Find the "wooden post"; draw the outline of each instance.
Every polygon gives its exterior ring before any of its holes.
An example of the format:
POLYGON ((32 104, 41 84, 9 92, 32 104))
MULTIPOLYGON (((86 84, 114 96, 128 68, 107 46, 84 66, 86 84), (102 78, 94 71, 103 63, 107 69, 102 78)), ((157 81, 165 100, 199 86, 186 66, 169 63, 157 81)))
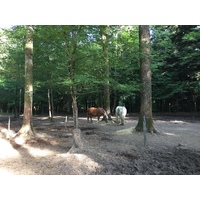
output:
POLYGON ((146 127, 146 123, 145 114, 143 117, 143 125, 144 139, 144 146, 146 146, 146 134, 147 128, 146 127))
POLYGON ((9 115, 8 124, 8 131, 10 131, 10 117, 9 115))
POLYGON ((65 122, 65 128, 67 131, 67 126, 68 118, 66 115, 65 122))

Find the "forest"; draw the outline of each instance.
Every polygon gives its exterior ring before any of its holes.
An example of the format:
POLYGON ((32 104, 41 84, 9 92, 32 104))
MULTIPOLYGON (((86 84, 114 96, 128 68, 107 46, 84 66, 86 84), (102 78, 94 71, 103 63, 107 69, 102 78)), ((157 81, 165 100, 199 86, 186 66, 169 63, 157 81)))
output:
MULTIPOLYGON (((79 113, 86 112, 87 108, 91 106, 101 106, 113 113, 116 105, 125 105, 129 113, 139 112, 140 106, 140 65, 139 38, 139 26, 113 25, 108 26, 76 25, 72 26, 50 25, 34 25, 33 31, 33 114, 49 114, 51 110, 51 117, 56 113, 72 114, 72 108, 71 87, 75 86, 76 90, 78 109, 79 113), (68 66, 72 66, 70 70, 68 66)), ((200 37, 200 30, 199 26, 191 25, 150 25, 151 53, 150 57, 152 74, 152 109, 154 113, 159 112, 167 112, 171 113, 180 112, 200 112, 200 63, 199 59, 200 37)), ((12 26, 8 29, 1 29, 0 34, 0 113, 12 113, 17 117, 23 113, 24 95, 24 65, 25 61, 24 52, 26 33, 25 26, 12 26)))
POLYGON ((195 175, 200 174, 200 144, 199 133, 200 125, 199 121, 200 105, 200 61, 199 57, 200 45, 200 26, 196 25, 25 25, 27 26, 18 25, 0 29, 0 170, 0 174, 47 175, 169 175, 195 175), (89 120, 88 109, 101 111, 102 120, 97 119, 89 120), (120 116, 115 115, 118 111, 120 116))

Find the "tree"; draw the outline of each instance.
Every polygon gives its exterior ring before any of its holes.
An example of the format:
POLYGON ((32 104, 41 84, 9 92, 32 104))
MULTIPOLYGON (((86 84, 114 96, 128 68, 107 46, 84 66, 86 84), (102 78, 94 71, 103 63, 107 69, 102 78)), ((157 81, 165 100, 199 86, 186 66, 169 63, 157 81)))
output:
POLYGON ((3 112, 12 113, 14 113, 15 118, 16 117, 20 114, 21 114, 21 110, 20 108, 21 106, 20 102, 21 94, 21 90, 24 84, 23 76, 22 76, 24 69, 24 47, 21 41, 25 36, 25 31, 23 26, 16 26, 8 29, 4 29, 1 33, 2 38, 1 36, 0 38, 1 42, 0 47, 1 45, 0 67, 0 96, 1 96, 0 100, 0 104, 3 112))
POLYGON ((111 102, 113 112, 117 105, 126 106, 129 112, 133 112, 132 108, 137 112, 139 106, 135 105, 138 100, 136 102, 136 97, 138 96, 139 90, 139 58, 138 60, 139 54, 139 45, 138 30, 138 26, 119 26, 115 27, 111 26, 111 29, 113 37, 111 41, 112 47, 110 47, 110 58, 109 62, 111 67, 110 68, 110 82, 111 102))
POLYGON ((152 26, 151 29, 152 33, 151 40, 151 54, 153 58, 151 63, 153 75, 152 84, 154 104, 154 111, 158 111, 181 112, 179 111, 188 112, 197 111, 199 103, 199 79, 198 81, 199 65, 200 63, 198 58, 199 54, 200 44, 200 31, 199 27, 194 25, 188 26, 179 25, 177 26, 171 25, 169 26, 152 26))
POLYGON ((76 72, 77 52, 78 39, 82 26, 66 26, 68 27, 63 27, 63 32, 65 37, 66 55, 66 61, 68 72, 68 82, 70 86, 70 89, 72 101, 73 119, 74 123, 74 127, 73 134, 74 144, 71 149, 70 151, 75 148, 82 148, 83 146, 83 141, 81 135, 81 130, 79 129, 78 118, 78 112, 77 99, 76 72))
MULTIPOLYGON (((34 112, 45 114, 49 111, 49 116, 50 120, 53 120, 54 112, 59 112, 59 110, 66 111, 66 104, 67 100, 65 96, 66 96, 66 86, 60 83, 66 78, 66 65, 64 65, 66 60, 65 56, 66 57, 64 49, 64 44, 60 26, 55 25, 53 26, 38 26, 34 27, 34 67, 33 76, 35 77, 34 82, 34 97, 33 101, 34 105, 34 112), (46 94, 48 90, 48 95, 46 94)), ((72 108, 68 106, 67 107, 72 108)))
MULTIPOLYGON (((40 114, 48 114, 48 109, 56 112, 72 114, 72 102, 70 86, 72 86, 72 82, 70 82, 66 68, 66 43, 68 43, 68 50, 70 56, 73 50, 72 33, 72 28, 74 33, 74 38, 77 42, 77 46, 74 59, 67 55, 67 63, 70 59, 75 61, 75 68, 73 85, 76 90, 76 98, 78 110, 85 112, 89 106, 99 106, 106 107, 106 104, 111 107, 113 112, 117 105, 126 105, 128 112, 139 112, 140 94, 139 74, 140 69, 139 42, 138 32, 140 26, 82 26, 81 34, 77 34, 78 26, 64 26, 67 30, 67 40, 63 38, 63 26, 58 25, 54 26, 34 26, 34 62, 33 75, 34 79, 33 112, 40 114)), ((151 60, 152 82, 152 111, 175 112, 192 112, 200 110, 199 73, 200 30, 199 26, 168 26, 151 26, 151 60)), ((24 26, 13 26, 13 27, 0 33, 0 49, 1 53, 0 58, 0 107, 2 113, 15 113, 18 117, 18 113, 22 113, 20 107, 23 107, 23 101, 20 103, 24 93, 23 89, 24 81, 24 46, 21 39, 26 37, 24 26)))
POLYGON ((33 95, 33 76, 32 72, 33 64, 33 28, 31 25, 27 25, 29 26, 26 26, 26 33, 25 52, 25 83, 24 102, 24 108, 23 123, 21 129, 18 131, 17 136, 19 136, 26 140, 32 138, 30 137, 35 137, 35 134, 33 130, 32 121, 32 115, 33 95))
POLYGON ((104 93, 104 105, 105 109, 109 116, 110 116, 110 92, 109 77, 110 69, 109 64, 108 47, 108 40, 109 30, 109 26, 102 26, 100 27, 102 42, 103 58, 103 63, 104 67, 103 67, 105 74, 104 73, 105 78, 104 93))
POLYGON ((141 55, 140 62, 140 71, 141 87, 140 106, 140 113, 138 122, 136 127, 136 131, 143 131, 143 117, 145 117, 146 123, 146 130, 149 132, 157 132, 156 128, 155 130, 152 114, 152 95, 151 76, 150 57, 150 35, 149 26, 147 25, 143 25, 139 26, 139 47, 141 55))

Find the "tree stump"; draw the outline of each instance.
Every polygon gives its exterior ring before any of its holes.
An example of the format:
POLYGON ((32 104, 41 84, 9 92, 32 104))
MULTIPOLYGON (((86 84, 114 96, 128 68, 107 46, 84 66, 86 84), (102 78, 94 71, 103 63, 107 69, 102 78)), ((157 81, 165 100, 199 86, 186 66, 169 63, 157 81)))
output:
POLYGON ((77 128, 73 130, 73 135, 74 143, 70 150, 69 149, 69 153, 72 153, 76 151, 76 150, 83 149, 84 147, 84 138, 82 137, 81 130, 77 128))

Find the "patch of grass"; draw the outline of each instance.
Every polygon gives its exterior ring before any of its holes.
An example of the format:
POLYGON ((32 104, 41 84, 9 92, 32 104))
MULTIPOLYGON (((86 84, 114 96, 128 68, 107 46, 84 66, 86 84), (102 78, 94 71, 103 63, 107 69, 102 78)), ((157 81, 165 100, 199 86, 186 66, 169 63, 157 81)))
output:
POLYGON ((133 127, 129 128, 127 128, 116 131, 117 134, 122 135, 132 134, 133 127))

